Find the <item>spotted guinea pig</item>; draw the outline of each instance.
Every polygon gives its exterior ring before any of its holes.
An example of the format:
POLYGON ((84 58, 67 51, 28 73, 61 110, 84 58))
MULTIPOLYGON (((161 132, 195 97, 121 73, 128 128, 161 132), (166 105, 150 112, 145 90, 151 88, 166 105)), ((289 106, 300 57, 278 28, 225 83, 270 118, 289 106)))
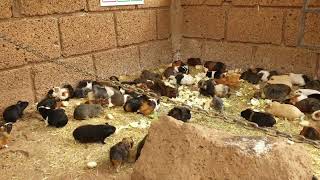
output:
POLYGON ((184 122, 190 121, 191 117, 190 109, 189 109, 185 107, 175 107, 169 111, 168 116, 170 116, 178 120, 180 120, 184 122))

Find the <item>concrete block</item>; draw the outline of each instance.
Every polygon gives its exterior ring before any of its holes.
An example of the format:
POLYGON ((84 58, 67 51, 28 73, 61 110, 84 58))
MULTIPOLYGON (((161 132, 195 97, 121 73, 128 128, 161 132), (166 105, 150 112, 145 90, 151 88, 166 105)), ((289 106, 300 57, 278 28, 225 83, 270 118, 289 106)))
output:
POLYGON ((157 12, 157 27, 158 39, 164 39, 169 38, 171 33, 170 24, 170 10, 166 9, 159 9, 157 12))
POLYGON ((11 6, 12 8, 12 0, 1 0, 0 3, 0 19, 5 18, 10 18, 12 15, 11 6))
POLYGON ((156 11, 152 10, 140 10, 136 11, 129 11, 117 12, 116 14, 117 30, 118 40, 118 44, 121 46, 133 44, 156 39, 157 38, 156 21, 156 11))
POLYGON ((182 56, 182 60, 185 61, 190 58, 201 58, 202 54, 202 52, 203 40, 196 39, 184 38, 182 39, 181 52, 182 56))
POLYGON ((303 40, 305 45, 316 46, 320 47, 320 14, 314 13, 309 13, 306 15, 305 24, 305 29, 304 36, 303 40))
POLYGON ((62 47, 63 55, 67 56, 86 53, 95 51, 100 50, 108 49, 116 46, 116 34, 115 32, 113 14, 108 13, 106 14, 95 14, 78 16, 67 16, 63 17, 59 20, 62 38, 62 47))
POLYGON ((152 42, 145 44, 139 46, 140 50, 140 57, 141 57, 140 61, 142 69, 153 69, 157 68, 160 64, 167 64, 172 62, 171 42, 170 40, 164 40, 160 41, 152 42))
POLYGON ((300 24, 301 10, 296 9, 298 10, 292 9, 294 10, 287 10, 286 13, 285 29, 283 30, 285 31, 284 36, 284 41, 287 46, 296 46, 298 45, 299 29, 300 24))

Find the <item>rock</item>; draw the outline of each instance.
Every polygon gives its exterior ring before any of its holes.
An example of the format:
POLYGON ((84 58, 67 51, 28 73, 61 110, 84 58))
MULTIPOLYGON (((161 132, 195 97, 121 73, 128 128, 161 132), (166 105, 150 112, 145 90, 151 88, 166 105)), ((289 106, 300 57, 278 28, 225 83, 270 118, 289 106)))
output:
POLYGON ((232 180, 243 179, 281 179, 300 180, 304 179, 308 180, 312 179, 311 161, 310 157, 299 144, 290 145, 282 140, 266 137, 247 137, 233 136, 217 130, 203 127, 199 125, 177 121, 172 118, 167 116, 163 116, 157 121, 153 122, 149 130, 148 137, 142 150, 141 155, 134 166, 133 172, 131 176, 132 180, 161 179, 182 179, 186 180, 201 179, 228 179, 232 180))
POLYGON ((94 161, 91 161, 87 163, 87 167, 91 169, 95 168, 97 165, 98 164, 94 161))

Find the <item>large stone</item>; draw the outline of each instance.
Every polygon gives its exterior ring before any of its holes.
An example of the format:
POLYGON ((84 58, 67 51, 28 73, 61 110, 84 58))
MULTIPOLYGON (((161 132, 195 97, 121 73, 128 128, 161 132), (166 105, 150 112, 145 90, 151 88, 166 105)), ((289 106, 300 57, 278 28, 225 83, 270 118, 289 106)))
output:
POLYGON ((75 16, 67 16, 60 19, 59 23, 60 23, 63 53, 64 56, 67 56, 86 53, 94 51, 108 49, 116 46, 116 34, 115 32, 113 14, 111 13, 104 14, 95 14, 75 16))
POLYGON ((306 17, 305 24, 304 41, 304 43, 305 45, 316 46, 320 47, 320 19, 320 14, 316 13, 308 13, 306 17))
POLYGON ((284 31, 284 41, 287 46, 296 46, 298 45, 299 31, 300 26, 301 10, 299 9, 293 9, 291 10, 287 10, 286 13, 286 18, 284 31))
POLYGON ((153 122, 149 130, 149 135, 144 146, 140 157, 133 168, 132 180, 161 179, 182 179, 186 180, 203 179, 225 179, 236 180, 240 179, 279 180, 285 179, 296 180, 308 180, 312 179, 311 160, 309 156, 300 145, 288 145, 285 140, 268 137, 257 137, 233 136, 220 131, 203 127, 199 125, 188 123, 183 123, 170 117, 164 116, 159 121, 153 122))

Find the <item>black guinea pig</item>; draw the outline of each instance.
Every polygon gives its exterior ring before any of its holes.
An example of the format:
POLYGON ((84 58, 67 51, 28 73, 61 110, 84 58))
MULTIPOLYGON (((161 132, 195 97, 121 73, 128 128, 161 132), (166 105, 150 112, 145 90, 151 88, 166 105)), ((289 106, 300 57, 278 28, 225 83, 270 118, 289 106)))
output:
POLYGON ((263 93, 262 97, 268 99, 281 102, 286 100, 288 95, 290 94, 291 90, 292 89, 288 86, 284 84, 266 84, 268 85, 264 86, 262 91, 263 93))
POLYGON ((116 132, 116 127, 112 126, 107 123, 106 124, 96 125, 85 125, 78 127, 73 131, 73 135, 74 139, 79 141, 81 143, 92 143, 99 142, 103 144, 105 144, 104 140, 111 135, 116 132))
POLYGON ((86 88, 76 88, 74 91, 74 98, 83 98, 87 97, 88 93, 93 90, 86 88))
POLYGON ((320 80, 312 80, 308 82, 307 82, 305 86, 303 87, 306 89, 311 89, 315 90, 320 91, 320 80))
POLYGON ((118 172, 122 164, 129 161, 130 151, 132 148, 134 143, 132 138, 123 138, 121 142, 119 142, 113 146, 111 147, 109 155, 111 164, 113 165, 117 172, 118 172))
POLYGON ((215 95, 215 86, 213 80, 205 80, 207 81, 202 80, 200 81, 199 81, 198 85, 199 91, 201 95, 211 97, 209 96, 214 97, 215 95))
POLYGON ((190 109, 189 109, 185 107, 175 107, 169 111, 168 116, 170 116, 178 120, 180 120, 184 122, 190 121, 191 117, 190 109))
POLYGON ((40 107, 38 111, 44 119, 47 125, 57 127, 55 128, 60 128, 65 126, 68 122, 68 118, 66 114, 64 109, 52 109, 44 108, 40 107))
POLYGON ((242 73, 240 77, 242 79, 247 81, 252 84, 258 84, 260 80, 263 75, 264 74, 259 74, 252 70, 253 69, 248 69, 248 70, 242 73))
POLYGON ((187 60, 187 64, 190 66, 193 66, 202 65, 201 59, 199 58, 190 58, 187 60))
POLYGON ((185 74, 189 74, 189 69, 188 65, 185 64, 178 67, 178 72, 185 74))
POLYGON ((53 98, 44 98, 44 99, 40 101, 37 105, 37 109, 38 111, 40 107, 46 107, 50 109, 55 109, 57 106, 57 100, 53 98))
POLYGON ((241 112, 241 117, 242 117, 251 122, 257 123, 256 124, 260 127, 273 127, 273 126, 276 122, 276 121, 272 115, 268 113, 258 112, 256 112, 250 109, 247 109, 241 112))
POLYGON ((148 135, 146 135, 137 145, 137 151, 135 160, 137 161, 141 154, 141 152, 143 148, 148 135))
POLYGON ((116 76, 113 76, 109 77, 109 80, 119 82, 119 78, 116 76))
POLYGON ((295 106, 302 112, 307 113, 312 113, 318 110, 320 110, 320 100, 313 98, 308 98, 304 99, 296 103, 295 102, 295 106))
POLYGON ((8 107, 4 110, 3 115, 4 120, 6 123, 10 122, 15 123, 18 119, 22 117, 23 113, 23 112, 27 107, 29 104, 28 102, 24 101, 19 101, 14 105, 12 105, 8 107))

